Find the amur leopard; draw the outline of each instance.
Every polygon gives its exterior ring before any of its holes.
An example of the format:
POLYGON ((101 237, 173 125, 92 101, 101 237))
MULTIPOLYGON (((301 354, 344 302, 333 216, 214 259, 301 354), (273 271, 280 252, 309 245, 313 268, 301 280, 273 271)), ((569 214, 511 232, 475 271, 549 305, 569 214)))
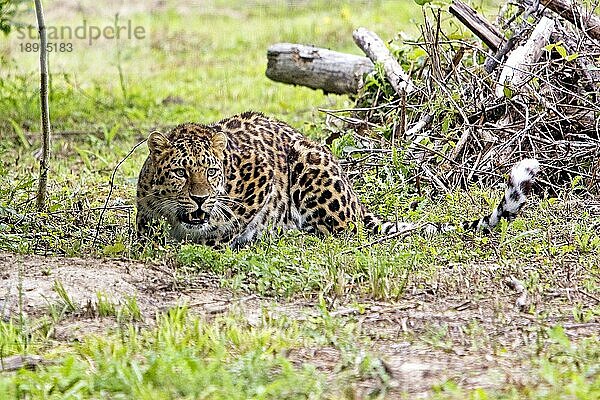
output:
MULTIPOLYGON (((324 234, 336 233, 355 226, 359 222, 368 230, 375 233, 388 234, 414 228, 413 224, 385 220, 372 213, 362 204, 338 162, 327 148, 308 139, 285 123, 254 112, 248 112, 208 125, 188 123, 179 125, 166 134, 155 131, 148 138, 149 155, 140 172, 137 191, 137 230, 140 238, 151 236, 153 221, 164 218, 171 227, 171 235, 178 240, 195 242, 215 247, 228 246, 239 248, 259 238, 264 232, 276 229, 295 229, 324 234)), ((524 205, 539 167, 537 160, 524 159, 512 168, 504 197, 491 214, 474 221, 461 223, 464 229, 490 230, 503 218, 512 220, 524 205)), ((425 227, 429 232, 442 232, 456 228, 450 224, 438 225, 430 224, 425 227)))

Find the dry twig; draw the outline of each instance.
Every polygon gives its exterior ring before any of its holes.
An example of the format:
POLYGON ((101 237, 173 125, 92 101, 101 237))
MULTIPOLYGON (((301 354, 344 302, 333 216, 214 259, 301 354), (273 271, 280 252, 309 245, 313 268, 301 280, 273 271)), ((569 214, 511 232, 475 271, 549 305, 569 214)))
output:
POLYGON ((41 0, 34 0, 39 33, 40 37, 40 95, 41 118, 42 138, 42 147, 40 161, 40 172, 38 188, 36 200, 38 210, 40 211, 45 207, 45 203, 47 191, 47 181, 49 165, 50 141, 50 126, 48 96, 48 72, 47 49, 47 41, 46 28, 44 20, 44 15, 41 0))

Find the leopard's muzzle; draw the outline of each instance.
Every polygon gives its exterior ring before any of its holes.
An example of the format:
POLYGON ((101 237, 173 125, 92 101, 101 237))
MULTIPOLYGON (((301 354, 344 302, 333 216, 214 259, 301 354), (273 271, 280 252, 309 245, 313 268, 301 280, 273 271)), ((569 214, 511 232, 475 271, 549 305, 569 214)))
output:
POLYGON ((207 223, 209 219, 209 214, 199 208, 195 211, 190 213, 185 213, 181 214, 180 219, 183 222, 192 225, 202 225, 207 223))
POLYGON ((202 207, 209 196, 198 196, 190 195, 190 197, 197 205, 197 209, 192 212, 185 212, 180 215, 180 220, 185 223, 192 225, 202 225, 208 223, 209 217, 209 213, 203 210, 202 207))

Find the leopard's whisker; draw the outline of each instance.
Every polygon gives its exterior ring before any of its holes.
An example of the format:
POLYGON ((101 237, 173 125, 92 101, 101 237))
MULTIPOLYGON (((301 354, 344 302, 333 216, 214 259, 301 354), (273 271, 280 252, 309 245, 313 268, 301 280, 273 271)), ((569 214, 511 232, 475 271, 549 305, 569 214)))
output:
POLYGON ((224 222, 232 224, 225 224, 228 225, 232 225, 226 230, 229 232, 241 228, 239 220, 235 215, 235 214, 227 205, 223 204, 217 203, 214 209, 220 215, 224 222))
POLYGON ((231 203, 237 205, 243 205, 244 203, 244 202, 238 199, 222 196, 224 197, 219 196, 218 198, 217 196, 217 200, 227 203, 231 203))

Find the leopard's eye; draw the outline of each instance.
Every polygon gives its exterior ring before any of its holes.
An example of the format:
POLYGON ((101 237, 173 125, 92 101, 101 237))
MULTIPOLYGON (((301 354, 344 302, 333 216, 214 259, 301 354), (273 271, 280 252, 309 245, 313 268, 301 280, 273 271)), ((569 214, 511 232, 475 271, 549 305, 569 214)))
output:
POLYGON ((177 168, 179 169, 175 169, 172 171, 175 176, 178 177, 182 178, 186 176, 186 172, 185 169, 181 168, 177 168))
POLYGON ((208 177, 212 177, 216 175, 218 171, 218 169, 216 168, 208 168, 206 173, 208 177))

